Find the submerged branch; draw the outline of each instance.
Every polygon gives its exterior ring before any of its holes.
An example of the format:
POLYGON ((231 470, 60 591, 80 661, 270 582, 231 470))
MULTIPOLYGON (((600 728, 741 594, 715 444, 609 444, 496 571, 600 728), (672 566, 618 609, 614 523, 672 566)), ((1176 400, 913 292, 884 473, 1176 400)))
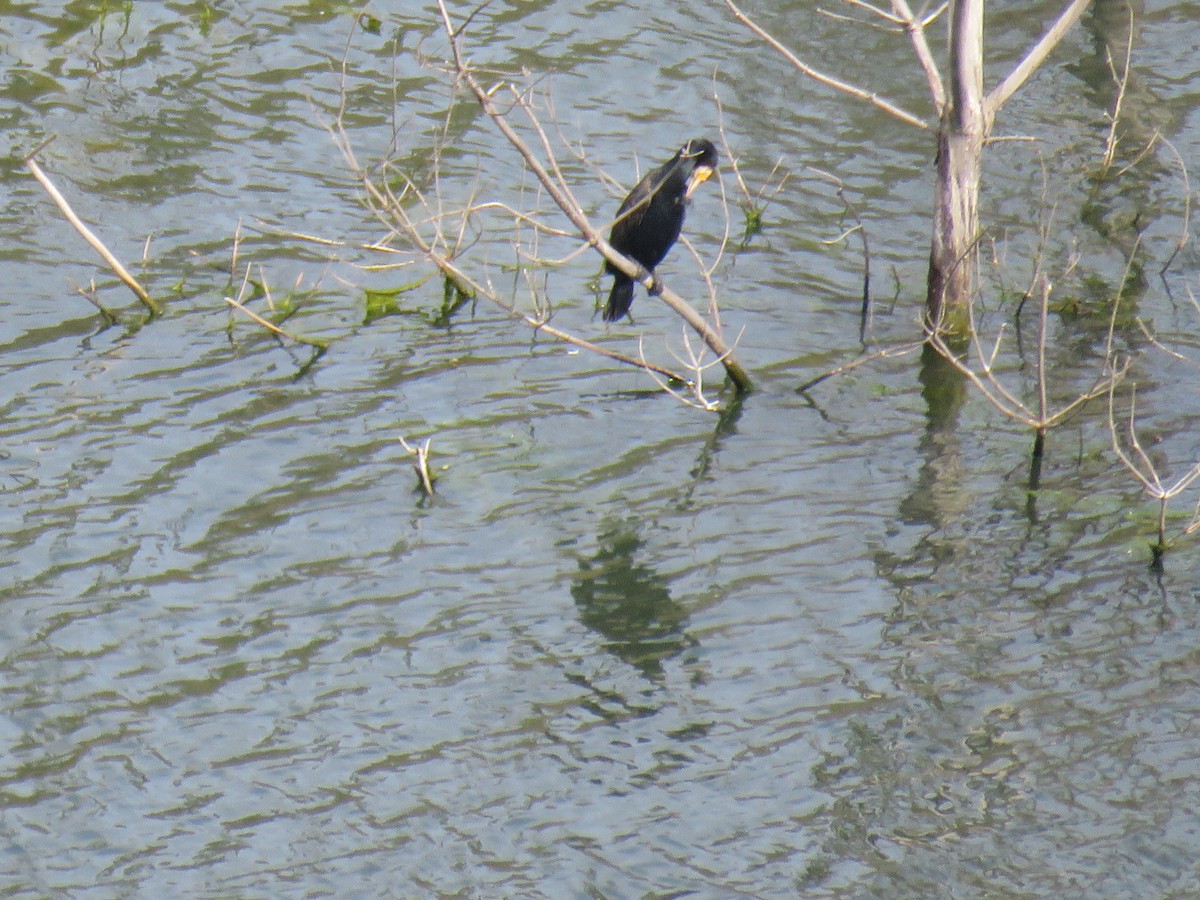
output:
POLYGON ((278 337, 285 338, 314 348, 323 353, 328 349, 328 342, 320 339, 307 337, 286 331, 253 311, 236 299, 229 297, 225 297, 225 302, 230 306, 238 310, 253 321, 274 334, 278 337))
POLYGON ((435 478, 430 468, 429 461, 429 454, 431 442, 431 438, 427 438, 422 445, 411 446, 404 437, 400 436, 399 441, 407 453, 415 457, 413 467, 423 492, 426 498, 432 500, 435 493, 435 478))
POLYGON ((872 354, 860 356, 850 362, 834 368, 811 378, 795 389, 797 393, 804 394, 817 385, 831 378, 853 370, 876 360, 896 358, 907 354, 919 349, 924 345, 924 341, 917 341, 884 348, 872 354))

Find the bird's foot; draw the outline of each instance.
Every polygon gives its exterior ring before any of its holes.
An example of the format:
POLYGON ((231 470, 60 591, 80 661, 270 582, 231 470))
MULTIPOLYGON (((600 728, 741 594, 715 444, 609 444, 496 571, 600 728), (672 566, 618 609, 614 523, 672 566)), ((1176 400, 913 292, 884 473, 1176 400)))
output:
POLYGON ((655 273, 651 271, 652 282, 647 289, 649 296, 660 296, 665 287, 665 285, 659 276, 655 273))

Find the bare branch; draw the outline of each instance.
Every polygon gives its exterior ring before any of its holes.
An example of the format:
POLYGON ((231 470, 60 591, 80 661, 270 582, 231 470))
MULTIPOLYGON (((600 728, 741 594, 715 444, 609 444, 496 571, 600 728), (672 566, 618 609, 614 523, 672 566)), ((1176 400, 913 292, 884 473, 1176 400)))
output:
MULTIPOLYGON (((699 356, 693 351, 685 330, 683 334, 683 341, 690 359, 686 362, 676 354, 676 358, 681 364, 685 364, 695 373, 691 383, 692 397, 688 397, 657 376, 651 375, 661 389, 670 394, 684 404, 708 412, 717 411, 719 403, 708 400, 703 393, 703 372, 708 368, 721 362, 717 360, 706 363, 702 361, 702 352, 699 356)), ((642 340, 639 337, 639 355, 645 360, 642 340)))
POLYGON ((908 112, 873 93, 825 74, 803 62, 796 55, 773 36, 750 18, 731 0, 725 0, 726 4, 738 20, 787 59, 798 70, 819 83, 866 101, 900 120, 924 130, 931 130, 932 126, 917 116, 908 112))
POLYGON ((797 393, 806 393, 812 388, 828 379, 845 373, 879 359, 888 359, 902 356, 912 352, 923 346, 924 341, 917 341, 888 347, 868 355, 861 356, 850 362, 834 368, 812 378, 802 384, 796 389, 797 393))
MULTIPOLYGON (((1043 280, 1039 312, 1038 353, 1036 367, 1036 409, 1031 408, 1003 384, 995 370, 995 361, 1000 349, 1004 332, 1003 327, 989 353, 982 345, 974 313, 974 302, 968 302, 966 310, 973 352, 981 359, 978 371, 969 366, 963 355, 951 348, 939 332, 930 333, 929 340, 933 347, 965 377, 1003 415, 1040 432, 1059 424, 1087 402, 1113 389, 1126 374, 1127 366, 1117 367, 1112 363, 1111 346, 1106 356, 1106 366, 1091 387, 1057 410, 1050 411, 1047 391, 1048 381, 1045 366, 1045 348, 1047 337, 1047 315, 1051 285, 1043 280)), ((1115 312, 1110 324, 1110 340, 1115 321, 1115 312)))
MULTIPOLYGON (((1149 474, 1145 474, 1128 456, 1121 445, 1116 424, 1114 404, 1115 384, 1109 390, 1108 416, 1110 429, 1111 443, 1114 453, 1130 473, 1144 486, 1145 490, 1153 496, 1158 497, 1161 493, 1161 484, 1155 471, 1151 465, 1149 474)), ((1131 432, 1133 411, 1135 404, 1135 395, 1131 399, 1131 432)))
POLYGON ((684 300, 659 282, 641 266, 614 250, 590 222, 582 209, 546 169, 530 148, 508 121, 504 113, 496 108, 493 98, 495 90, 485 90, 463 58, 460 30, 454 28, 443 0, 438 0, 438 6, 451 47, 458 76, 471 89, 484 111, 523 159, 559 207, 590 245, 594 247, 618 269, 654 291, 701 336, 717 356, 722 359, 726 372, 739 390, 746 391, 753 385, 747 373, 731 355, 729 349, 713 328, 684 300))
POLYGON ((1144 336, 1153 347, 1179 361, 1190 365, 1196 367, 1197 363, 1188 357, 1168 347, 1159 340, 1155 334, 1151 332, 1149 328, 1141 317, 1137 317, 1135 321, 1144 336))
POLYGON ((1004 80, 989 93, 984 104, 985 115, 989 126, 1004 103, 1017 91, 1061 41, 1067 32, 1082 15, 1090 4, 1092 0, 1073 0, 1070 4, 1004 80))
POLYGON ((464 272, 449 256, 435 248, 431 242, 422 236, 421 232, 386 186, 382 188, 371 181, 359 165, 344 133, 335 131, 335 138, 353 171, 357 173, 374 209, 378 212, 385 208, 398 218, 405 234, 419 252, 455 283, 488 300, 512 317, 521 320, 534 330, 564 342, 625 364, 655 372, 662 376, 686 384, 690 382, 687 378, 666 368, 647 363, 601 346, 551 326, 545 319, 528 315, 502 302, 493 291, 464 272))
POLYGON ((941 77, 925 37, 925 27, 937 14, 921 21, 915 17, 905 0, 892 0, 892 5, 909 34, 919 61, 928 82, 936 113, 940 119, 944 111, 945 103, 945 92, 941 77))
POLYGON ((1189 237, 1191 199, 1189 178, 1186 164, 1176 148, 1169 140, 1159 134, 1159 139, 1169 148, 1176 159, 1181 171, 1183 182, 1183 194, 1184 204, 1183 217, 1180 236, 1172 253, 1160 270, 1160 277, 1164 274, 1175 259, 1180 250, 1186 245, 1189 237))
POLYGON ((295 342, 311 346, 323 352, 328 349, 328 342, 313 338, 309 338, 288 332, 244 306, 240 301, 230 297, 225 297, 225 302, 242 313, 261 326, 277 336, 289 339, 295 342))
MULTIPOLYGON (((1134 29, 1134 13, 1132 7, 1129 7, 1129 29, 1123 71, 1118 75, 1110 47, 1105 46, 1106 61, 1117 88, 1117 93, 1112 112, 1109 116, 1110 126, 1106 140, 1104 157, 1101 166, 1101 174, 1106 175, 1113 163, 1119 141, 1117 133, 1122 108, 1127 90, 1131 66, 1134 29)), ((1148 152, 1153 145, 1153 140, 1150 145, 1144 152, 1148 152)))
POLYGON ((842 0, 848 5, 858 7, 864 9, 885 20, 893 24, 902 26, 907 24, 905 19, 895 16, 880 8, 863 0, 842 0))
POLYGON ((846 213, 855 219, 856 224, 834 239, 821 241, 827 246, 838 243, 857 232, 862 242, 864 259, 862 301, 860 317, 860 341, 865 343, 872 328, 873 316, 870 287, 871 283, 871 258, 868 235, 858 210, 848 199, 845 192, 846 186, 843 180, 830 173, 809 165, 808 169, 834 185, 837 195, 842 202, 846 213))
MULTIPOLYGON (((944 0, 934 11, 923 16, 920 21, 921 27, 927 27, 931 24, 949 8, 950 0, 944 0)), ((924 4, 923 8, 927 7, 928 4, 924 4)))

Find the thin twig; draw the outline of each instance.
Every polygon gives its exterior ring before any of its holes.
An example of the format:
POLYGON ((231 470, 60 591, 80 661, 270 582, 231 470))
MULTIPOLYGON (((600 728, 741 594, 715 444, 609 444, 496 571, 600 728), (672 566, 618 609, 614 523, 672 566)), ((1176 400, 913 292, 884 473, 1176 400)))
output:
MULTIPOLYGON (((966 309, 968 330, 974 352, 982 362, 978 371, 968 365, 963 354, 950 347, 941 333, 934 330, 928 337, 932 346, 953 366, 1002 414, 1042 433, 1059 424, 1089 401, 1112 389, 1125 375, 1126 368, 1115 369, 1111 364, 1111 350, 1106 356, 1106 367, 1091 387, 1054 412, 1048 409, 1045 364, 1045 345, 1047 334, 1047 315, 1050 285, 1044 281, 1039 320, 1037 382, 1038 410, 1033 410, 1002 383, 994 369, 1004 332, 1002 328, 990 352, 985 351, 980 339, 973 302, 968 302, 966 309)), ((1110 332, 1115 323, 1115 312, 1110 325, 1110 332)))
POLYGON ((104 319, 107 325, 111 326, 120 323, 117 315, 101 304, 97 296, 94 279, 88 288, 73 284, 77 293, 94 306, 104 319))
POLYGON ((234 308, 239 310, 249 318, 276 335, 317 349, 323 352, 328 349, 328 342, 319 339, 306 337, 288 332, 249 309, 236 299, 229 297, 224 297, 225 302, 234 308))
POLYGON ((1186 244, 1189 238, 1190 214, 1190 205, 1191 201, 1189 177, 1186 164, 1178 151, 1172 143, 1160 134, 1159 139, 1169 148, 1176 159, 1181 171, 1183 183, 1184 210, 1180 236, 1170 256, 1160 270, 1160 276, 1163 275, 1186 244))
POLYGON ((558 340, 631 366, 653 371, 664 377, 686 384, 690 381, 678 373, 606 348, 551 326, 545 319, 531 316, 506 304, 488 287, 470 276, 447 255, 435 248, 432 242, 423 237, 416 224, 408 217, 407 212, 387 186, 374 184, 357 160, 344 131, 337 127, 333 131, 334 138, 352 171, 357 174, 370 202, 372 210, 382 217, 385 211, 395 216, 408 239, 421 254, 456 284, 464 286, 469 292, 487 299, 510 316, 525 323, 537 333, 543 333, 558 340))
POLYGON ((1131 5, 1129 9, 1129 28, 1123 72, 1118 76, 1110 47, 1105 47, 1106 62, 1118 89, 1110 119, 1110 126, 1105 145, 1105 151, 1101 167, 1101 174, 1107 174, 1115 158, 1118 143, 1117 132, 1122 108, 1126 94, 1131 66, 1134 31, 1134 14, 1131 5))
POLYGON ((848 214, 854 218, 856 225, 846 230, 835 239, 822 241, 826 246, 841 242, 857 231, 863 245, 864 267, 859 341, 865 343, 872 328, 873 314, 870 289, 871 279, 871 258, 868 235, 858 210, 847 198, 845 192, 846 186, 843 180, 832 174, 810 166, 808 169, 835 186, 836 193, 848 214))
POLYGON ((845 82, 819 71, 801 60, 776 38, 751 19, 731 0, 725 0, 727 6, 738 20, 783 56, 803 74, 826 86, 866 101, 900 120, 924 130, 931 130, 932 126, 921 118, 880 97, 876 94, 845 82))
POLYGON ((841 0, 848 5, 864 9, 885 20, 895 25, 904 26, 907 20, 891 14, 886 11, 863 0, 841 0))
POLYGON ((919 341, 889 347, 868 355, 861 356, 850 362, 827 371, 808 380, 795 389, 797 393, 806 393, 813 387, 830 378, 846 373, 873 361, 881 359, 889 359, 905 355, 919 349, 925 342, 919 341))
POLYGON ((940 74, 929 47, 925 34, 925 27, 932 19, 921 20, 915 17, 905 0, 892 0, 892 5, 899 15, 900 20, 908 32, 920 65, 926 76, 937 116, 942 117, 945 107, 945 91, 940 74))

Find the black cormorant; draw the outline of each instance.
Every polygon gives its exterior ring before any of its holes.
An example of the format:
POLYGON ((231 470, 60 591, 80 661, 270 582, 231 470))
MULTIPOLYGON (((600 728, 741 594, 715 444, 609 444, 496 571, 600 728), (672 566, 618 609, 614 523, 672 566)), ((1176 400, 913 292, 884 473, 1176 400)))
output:
MULTIPOLYGON (((687 203, 696 187, 713 174, 718 163, 718 153, 712 142, 705 138, 688 141, 665 165, 650 172, 637 184, 621 204, 608 241, 614 249, 636 261, 652 273, 676 241, 681 231, 687 203)), ((602 317, 606 321, 614 321, 629 313, 634 293, 634 280, 606 262, 606 272, 615 275, 615 280, 602 317)))

